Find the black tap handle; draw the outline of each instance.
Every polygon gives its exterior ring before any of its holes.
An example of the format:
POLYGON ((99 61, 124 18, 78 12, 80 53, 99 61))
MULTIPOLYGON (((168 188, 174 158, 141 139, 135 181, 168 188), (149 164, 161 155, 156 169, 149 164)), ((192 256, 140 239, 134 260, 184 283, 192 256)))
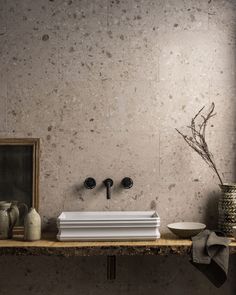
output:
POLYGON ((133 181, 130 177, 126 177, 122 179, 121 183, 125 189, 130 189, 133 185, 133 181))
POLYGON ((104 184, 107 185, 109 185, 111 188, 113 185, 113 180, 109 178, 108 178, 104 180, 104 184))
POLYGON ((88 177, 90 178, 87 178, 85 179, 84 184, 85 188, 90 189, 91 189, 95 188, 96 184, 96 182, 94 178, 88 177))
POLYGON ((109 178, 108 178, 103 181, 103 182, 106 187, 107 191, 107 199, 110 199, 111 197, 111 190, 110 189, 113 185, 113 180, 109 178))

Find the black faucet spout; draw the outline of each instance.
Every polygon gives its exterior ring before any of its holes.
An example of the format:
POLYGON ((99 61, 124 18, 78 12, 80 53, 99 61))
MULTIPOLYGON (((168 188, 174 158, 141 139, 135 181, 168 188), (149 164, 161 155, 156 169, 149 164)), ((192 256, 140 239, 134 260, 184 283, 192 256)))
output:
POLYGON ((111 188, 113 185, 113 180, 109 178, 108 178, 103 181, 103 182, 106 188, 106 191, 107 199, 111 199, 111 188))

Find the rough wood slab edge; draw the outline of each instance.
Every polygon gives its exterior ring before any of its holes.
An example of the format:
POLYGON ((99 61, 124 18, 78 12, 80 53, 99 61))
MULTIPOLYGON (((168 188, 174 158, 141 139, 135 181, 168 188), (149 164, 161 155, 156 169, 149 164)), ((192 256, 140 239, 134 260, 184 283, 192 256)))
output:
POLYGON ((63 242, 55 241, 55 237, 51 237, 49 236, 43 240, 32 242, 23 241, 19 236, 17 240, 6 240, 0 241, 0 256, 6 255, 35 256, 62 256, 66 257, 81 256, 96 256, 119 255, 126 255, 130 256, 139 255, 163 255, 178 254, 183 255, 189 253, 191 248, 191 240, 179 240, 175 238, 171 239, 160 239, 153 241, 105 241, 97 242, 99 241, 91 242, 63 242))
MULTIPOLYGON (((192 244, 191 240, 184 239, 180 240, 175 238, 171 239, 170 238, 166 239, 163 238, 155 241, 140 241, 98 242, 61 242, 55 241, 55 237, 34 242, 28 242, 20 240, 6 240, 0 241, 0 256, 10 255, 25 256, 62 256, 66 257, 79 256, 86 256, 127 255, 131 256, 138 255, 168 255, 172 254, 183 255, 190 253, 192 244)), ((230 253, 232 254, 236 254, 236 241, 231 238, 230 253)))
MULTIPOLYGON (((4 247, 0 248, 0 256, 55 256, 64 257, 87 256, 114 256, 112 255, 121 256, 132 256, 155 255, 165 256, 174 255, 189 255, 191 251, 191 247, 187 246, 182 246, 176 247, 172 246, 154 247, 123 247, 125 246, 120 247, 90 247, 82 248, 76 247, 72 248, 70 247, 62 248, 34 247, 12 247, 8 248, 4 247)), ((236 248, 230 246, 230 254, 236 254, 236 248)))
POLYGON ((6 255, 15 256, 59 256, 64 257, 87 256, 110 256, 114 255, 121 256, 147 255, 166 255, 176 254, 180 255, 189 254, 191 248, 188 246, 181 246, 177 247, 171 246, 159 246, 154 247, 142 246, 106 246, 95 246, 93 247, 38 247, 0 247, 0 256, 8 256, 6 255))

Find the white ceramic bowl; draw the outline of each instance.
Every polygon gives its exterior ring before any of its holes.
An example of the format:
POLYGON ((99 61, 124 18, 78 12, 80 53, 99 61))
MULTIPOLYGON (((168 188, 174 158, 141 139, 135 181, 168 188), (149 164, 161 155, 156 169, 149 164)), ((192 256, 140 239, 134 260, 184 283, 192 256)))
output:
POLYGON ((206 228, 206 225, 202 223, 194 222, 177 222, 179 223, 174 223, 167 225, 170 231, 176 235, 181 238, 188 238, 192 237, 196 235, 202 231, 206 228))

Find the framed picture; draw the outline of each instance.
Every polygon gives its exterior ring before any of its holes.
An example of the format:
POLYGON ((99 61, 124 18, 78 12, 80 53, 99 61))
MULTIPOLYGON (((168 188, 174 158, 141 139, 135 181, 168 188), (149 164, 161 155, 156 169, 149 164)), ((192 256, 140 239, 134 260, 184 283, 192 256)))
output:
POLYGON ((14 232, 22 232, 23 228, 24 217, 30 207, 34 207, 38 211, 39 199, 39 150, 40 140, 37 138, 0 138, 0 201, 7 201, 16 204, 19 210, 20 214, 15 227, 14 232))

